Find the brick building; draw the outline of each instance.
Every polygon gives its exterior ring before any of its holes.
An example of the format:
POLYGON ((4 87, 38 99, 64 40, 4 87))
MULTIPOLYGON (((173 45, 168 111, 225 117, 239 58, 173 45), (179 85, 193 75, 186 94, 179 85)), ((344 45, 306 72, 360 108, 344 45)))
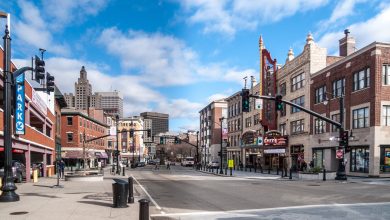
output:
POLYGON ((229 146, 227 147, 228 159, 233 159, 235 168, 238 167, 239 163, 242 162, 242 150, 240 145, 241 141, 242 128, 243 128, 242 124, 243 120, 241 108, 242 108, 242 104, 241 91, 235 93, 226 99, 227 103, 227 116, 228 138, 229 146))
MULTIPOLYGON (((148 154, 147 149, 144 144, 144 131, 134 131, 134 135, 131 139, 130 132, 123 132, 118 135, 118 139, 120 155, 120 159, 128 164, 130 162, 132 163, 138 161, 144 161, 148 154)), ((144 130, 144 125, 143 118, 139 116, 132 116, 134 117, 122 118, 119 119, 118 129, 121 133, 121 131, 130 131, 130 129, 139 130, 144 130)))
POLYGON ((93 118, 82 112, 72 109, 62 109, 61 114, 61 133, 62 138, 61 142, 62 148, 62 156, 64 159, 67 167, 73 167, 80 168, 82 167, 83 153, 83 149, 85 146, 85 156, 88 160, 88 165, 91 167, 95 167, 97 161, 101 161, 104 166, 107 162, 108 156, 106 152, 107 146, 105 139, 100 139, 83 144, 83 140, 88 140, 108 134, 109 126, 93 118))
MULTIPOLYGON (((390 93, 390 43, 374 42, 359 50, 354 51, 354 41, 346 31, 346 36, 340 40, 340 55, 342 59, 313 74, 311 84, 311 109, 330 118, 339 121, 340 117, 339 97, 344 96, 344 128, 353 134, 348 141, 352 151, 345 153, 346 171, 347 175, 385 177, 390 177, 390 93)), ((338 133, 334 126, 312 117, 310 130, 313 158, 316 166, 323 166, 328 170, 337 170, 338 162, 334 153, 338 147, 338 133)))
MULTIPOLYGON (((42 175, 45 176, 54 174, 54 164, 53 166, 55 151, 55 136, 53 131, 55 126, 54 105, 50 105, 40 97, 46 95, 35 91, 31 83, 25 80, 24 84, 25 88, 25 135, 14 135, 12 138, 12 159, 21 161, 21 162, 26 165, 26 173, 29 174, 31 170, 31 165, 35 163, 43 163, 42 175)), ((0 77, 0 162, 4 162, 4 149, 3 128, 4 124, 3 107, 3 74, 0 77)), ((1 48, 0 53, 0 70, 2 73, 4 67, 3 60, 3 51, 1 48)), ((45 98, 48 100, 53 100, 54 94, 50 94, 52 95, 45 98)), ((11 64, 11 70, 15 71, 17 67, 13 64, 11 64)), ((30 175, 26 175, 26 182, 30 181, 30 175)))
MULTIPOLYGON (((212 102, 205 107, 199 111, 200 115, 200 134, 199 134, 201 150, 200 151, 203 165, 207 164, 213 161, 220 161, 220 157, 217 155, 220 150, 221 140, 221 126, 224 128, 228 127, 223 125, 226 124, 227 112, 227 102, 223 99, 212 102), (224 120, 219 120, 224 116, 224 120)), ((223 149, 227 149, 226 148, 227 137, 225 135, 223 142, 223 149)), ((226 152, 227 151, 223 150, 223 157, 226 158, 226 152)), ((226 160, 223 161, 226 162, 226 160)))

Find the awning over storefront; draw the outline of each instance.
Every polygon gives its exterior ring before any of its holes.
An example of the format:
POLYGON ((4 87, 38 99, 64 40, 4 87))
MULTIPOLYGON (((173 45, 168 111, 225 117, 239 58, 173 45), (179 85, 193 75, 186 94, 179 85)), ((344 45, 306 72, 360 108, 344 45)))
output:
POLYGON ((95 156, 98 158, 103 159, 108 159, 108 156, 106 152, 95 152, 95 156))

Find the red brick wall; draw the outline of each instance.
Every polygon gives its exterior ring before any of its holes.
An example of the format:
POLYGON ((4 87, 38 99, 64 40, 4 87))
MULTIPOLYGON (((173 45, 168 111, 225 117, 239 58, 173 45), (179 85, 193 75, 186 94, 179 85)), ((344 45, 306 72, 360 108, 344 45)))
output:
MULTIPOLYGON (((310 91, 311 93, 311 109, 321 114, 326 113, 327 117, 330 117, 329 112, 339 110, 339 99, 332 99, 328 105, 321 104, 315 104, 315 90, 324 85, 327 87, 327 92, 332 93, 332 84, 334 80, 345 78, 345 91, 344 104, 346 113, 346 117, 344 119, 345 125, 345 129, 351 129, 350 125, 351 111, 351 107, 369 102, 370 104, 370 126, 376 126, 380 125, 380 113, 381 109, 380 102, 382 100, 390 100, 390 87, 382 87, 382 63, 390 63, 390 48, 375 48, 375 47, 365 52, 330 69, 319 75, 312 77, 312 82, 310 91), (353 92, 353 74, 368 67, 370 68, 370 87, 365 89, 360 90, 353 92), (375 56, 371 55, 375 49, 381 49, 381 55, 375 56), (346 69, 346 64, 350 62, 350 66, 346 69), (330 72, 329 78, 325 75, 330 72)), ((313 133, 314 124, 311 122, 311 133, 313 133)), ((329 131, 330 127, 328 124, 327 131, 329 131)))

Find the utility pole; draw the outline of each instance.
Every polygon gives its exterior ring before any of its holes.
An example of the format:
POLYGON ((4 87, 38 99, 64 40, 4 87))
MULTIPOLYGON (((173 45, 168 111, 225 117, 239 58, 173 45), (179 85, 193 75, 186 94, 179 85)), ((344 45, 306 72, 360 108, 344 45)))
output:
POLYGON ((119 116, 117 113, 116 118, 116 152, 115 157, 116 155, 117 172, 116 173, 120 175, 119 160, 119 132, 118 128, 119 122, 119 116))
POLYGON ((220 147, 220 174, 223 174, 223 166, 222 168, 223 158, 222 150, 223 148, 223 128, 222 124, 223 124, 224 117, 221 117, 220 120, 221 134, 220 138, 221 136, 220 147))
POLYGON ((196 150, 197 164, 196 170, 197 169, 199 169, 200 162, 199 151, 199 131, 196 132, 197 136, 197 143, 196 147, 197 145, 196 150))

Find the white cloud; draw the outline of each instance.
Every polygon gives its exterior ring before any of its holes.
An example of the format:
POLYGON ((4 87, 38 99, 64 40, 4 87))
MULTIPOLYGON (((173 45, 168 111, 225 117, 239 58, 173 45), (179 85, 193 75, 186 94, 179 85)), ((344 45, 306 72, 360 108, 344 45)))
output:
POLYGON ((233 37, 238 30, 252 30, 262 23, 275 22, 280 20, 286 17, 291 16, 297 13, 315 9, 324 5, 327 4, 328 0, 288 0, 290 1, 280 0, 267 1, 239 0, 221 0, 217 1, 201 0, 186 0, 182 1, 178 1, 190 16, 188 20, 191 23, 199 23, 204 25, 203 32, 217 32, 225 34, 229 37, 233 37))
MULTIPOLYGON (((12 28, 19 40, 21 40, 28 45, 37 48, 49 48, 52 53, 64 55, 69 55, 69 50, 66 46, 54 42, 52 35, 48 29, 47 24, 42 18, 41 13, 38 9, 33 3, 22 0, 18 0, 18 4, 21 10, 21 14, 19 19, 16 19, 15 28, 12 28)), ((26 44, 23 45, 25 48, 26 44)))
POLYGON ((184 85, 204 81, 225 81, 241 83, 243 77, 255 73, 253 69, 241 70, 237 68, 232 68, 220 63, 213 63, 203 64, 199 61, 198 54, 188 47, 180 40, 173 37, 160 34, 148 34, 131 30, 126 34, 115 28, 104 29, 97 42, 107 48, 108 53, 119 57, 121 65, 125 70, 135 72, 140 76, 141 80, 150 85, 155 86, 184 85))
POLYGON ((54 1, 50 0, 43 0, 42 4, 44 8, 44 12, 52 19, 50 24, 53 29, 61 28, 65 25, 75 22, 79 22, 85 20, 86 17, 90 16, 94 16, 98 14, 101 10, 105 8, 108 3, 108 0, 79 0, 75 1, 63 0, 58 0, 54 1))
POLYGON ((199 109, 203 108, 203 104, 199 103, 191 102, 189 100, 185 99, 174 99, 169 102, 170 103, 164 102, 160 102, 157 108, 159 112, 169 112, 170 117, 177 118, 196 118, 199 116, 198 113, 199 109))
MULTIPOLYGON (((385 7, 379 13, 370 19, 366 21, 353 24, 347 27, 351 31, 351 36, 355 37, 356 43, 356 47, 360 48, 366 45, 375 41, 390 42, 390 29, 386 28, 390 22, 390 6, 385 7)), ((334 32, 328 32, 322 36, 318 43, 322 46, 328 48, 329 53, 333 54, 337 53, 338 49, 338 40, 341 39, 344 35, 342 30, 334 32)))

